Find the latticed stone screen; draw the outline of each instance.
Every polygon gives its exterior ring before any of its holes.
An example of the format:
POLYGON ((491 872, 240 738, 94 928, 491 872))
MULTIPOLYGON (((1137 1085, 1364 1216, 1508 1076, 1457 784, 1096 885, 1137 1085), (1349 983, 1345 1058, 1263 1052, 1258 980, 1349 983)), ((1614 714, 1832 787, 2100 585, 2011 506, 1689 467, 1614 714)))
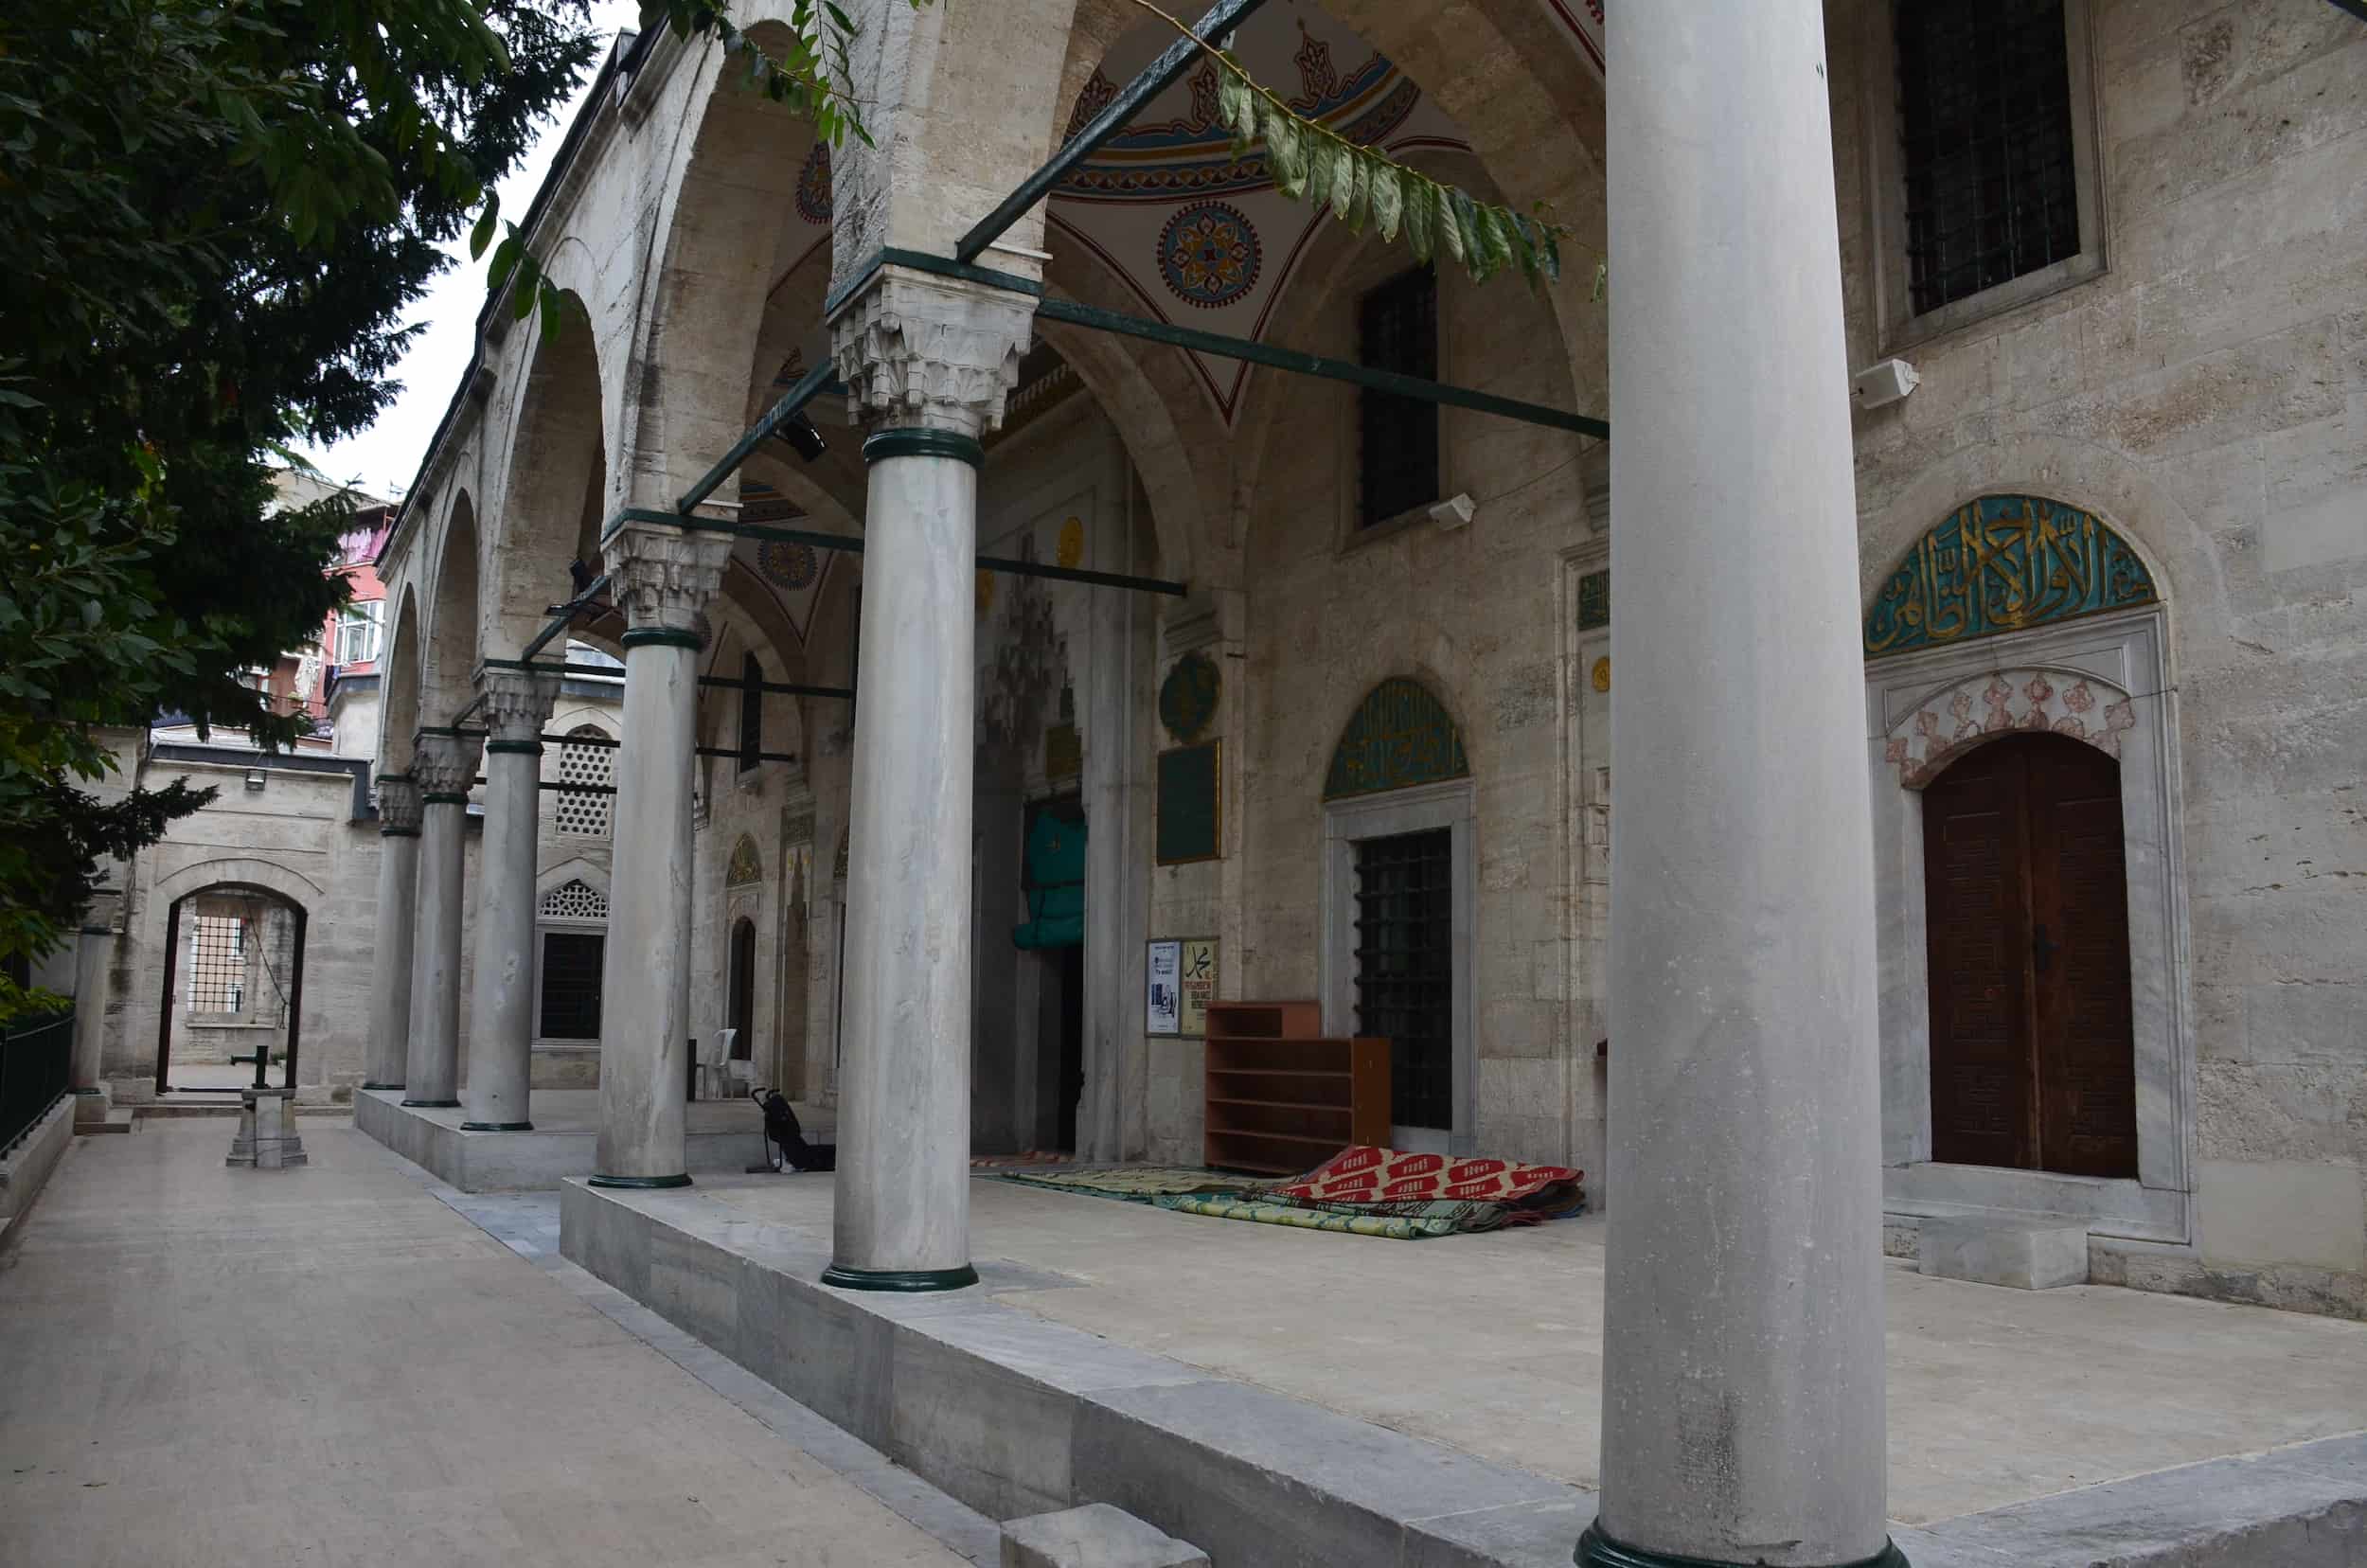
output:
POLYGON ((580 880, 571 880, 543 894, 539 903, 538 914, 542 918, 595 921, 604 922, 608 916, 608 901, 604 896, 580 880))
POLYGON ((598 726, 585 724, 571 730, 561 749, 559 767, 561 784, 586 788, 564 788, 557 793, 556 821, 560 833, 602 838, 611 832, 613 794, 604 792, 613 780, 614 748, 598 726))

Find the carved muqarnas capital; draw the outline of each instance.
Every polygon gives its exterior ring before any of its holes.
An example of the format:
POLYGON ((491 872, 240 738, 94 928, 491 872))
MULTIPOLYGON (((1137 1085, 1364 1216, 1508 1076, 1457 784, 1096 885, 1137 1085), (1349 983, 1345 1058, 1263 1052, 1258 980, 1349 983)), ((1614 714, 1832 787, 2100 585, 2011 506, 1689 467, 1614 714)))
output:
POLYGON ((717 597, 734 541, 728 533, 686 530, 659 525, 628 523, 605 542, 603 555, 612 588, 632 629, 660 628, 698 633, 705 608, 717 597))
POLYGON ((846 305, 831 324, 834 359, 855 417, 874 423, 924 425, 971 436, 1001 426, 1006 398, 1017 383, 1019 362, 1030 345, 1034 301, 1026 295, 886 265, 869 288, 846 305))
POLYGON ((402 775, 383 775, 378 780, 377 793, 379 812, 383 832, 417 832, 420 825, 422 808, 419 784, 414 778, 402 775))
POLYGON ((411 773, 419 791, 426 795, 466 794, 474 781, 481 754, 481 741, 473 737, 422 734, 417 743, 411 773))
POLYGON ((482 709, 491 739, 511 742, 536 741, 554 710, 560 688, 560 674, 550 671, 488 666, 477 672, 476 684, 484 698, 482 709))

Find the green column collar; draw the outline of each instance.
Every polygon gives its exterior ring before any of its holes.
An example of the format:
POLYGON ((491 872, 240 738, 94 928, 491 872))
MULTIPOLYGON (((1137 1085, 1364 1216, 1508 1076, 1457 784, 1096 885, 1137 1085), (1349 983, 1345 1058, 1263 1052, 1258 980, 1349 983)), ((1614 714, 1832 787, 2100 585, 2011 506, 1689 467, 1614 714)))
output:
POLYGON ((953 432, 925 427, 902 427, 880 431, 867 437, 862 449, 866 465, 891 458, 917 456, 950 458, 963 462, 974 470, 984 468, 984 448, 976 438, 953 432))

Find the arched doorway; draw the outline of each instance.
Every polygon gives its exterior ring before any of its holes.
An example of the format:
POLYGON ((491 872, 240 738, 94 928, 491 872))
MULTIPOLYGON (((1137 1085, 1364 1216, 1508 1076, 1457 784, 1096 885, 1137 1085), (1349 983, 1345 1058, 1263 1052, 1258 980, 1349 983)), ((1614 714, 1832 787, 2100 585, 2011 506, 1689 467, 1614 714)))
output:
POLYGON ((1992 740, 1963 755, 1925 787, 1923 814, 1930 999, 1933 1158, 1939 1161, 2098 1177, 2135 1178, 2138 1167, 2128 909, 2119 761, 2085 741, 2049 733, 2022 733, 1992 740))
POLYGON ((256 1081, 252 1064, 230 1060, 267 1048, 276 1059, 265 1074, 265 1082, 292 1087, 297 1083, 307 910, 273 889, 248 883, 218 882, 183 894, 168 906, 155 1072, 156 1094, 224 1094, 256 1081))
POLYGON ((1476 1133, 1473 799, 1468 757, 1458 726, 1438 698, 1419 681, 1397 676, 1377 684, 1352 714, 1333 753, 1325 781, 1324 996, 1328 1031, 1390 1040, 1392 1145, 1399 1149, 1468 1153, 1476 1133))
POLYGON ((732 1060, 747 1060, 752 1057, 753 1042, 756 932, 754 920, 742 916, 733 926, 730 941, 726 1026, 735 1031, 731 1052, 732 1060))

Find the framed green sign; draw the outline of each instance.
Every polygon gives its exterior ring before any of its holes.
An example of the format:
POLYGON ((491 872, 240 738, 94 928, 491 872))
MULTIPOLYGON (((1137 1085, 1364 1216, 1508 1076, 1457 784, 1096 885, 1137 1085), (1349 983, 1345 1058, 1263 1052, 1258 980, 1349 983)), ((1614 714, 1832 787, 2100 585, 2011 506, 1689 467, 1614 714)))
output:
POLYGON ((1175 748, 1160 753, 1157 761, 1156 863, 1165 865, 1195 863, 1219 858, 1221 823, 1219 753, 1220 741, 1214 740, 1175 748))

